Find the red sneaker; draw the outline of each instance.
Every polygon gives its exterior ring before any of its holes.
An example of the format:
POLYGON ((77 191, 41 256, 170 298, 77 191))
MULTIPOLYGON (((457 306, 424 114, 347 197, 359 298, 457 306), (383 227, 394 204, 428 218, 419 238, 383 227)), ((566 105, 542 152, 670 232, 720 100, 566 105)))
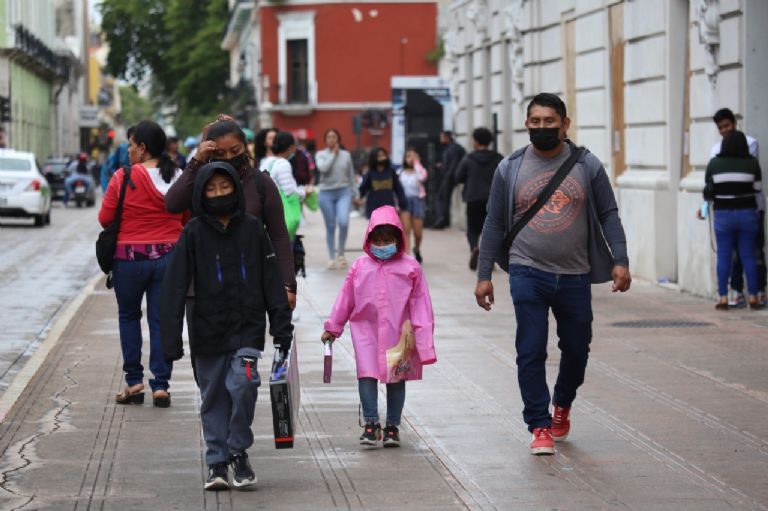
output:
POLYGON ((552 430, 552 436, 555 441, 563 441, 567 438, 570 428, 569 414, 571 409, 558 406, 557 404, 553 403, 554 407, 553 413, 552 430))
POLYGON ((554 446, 554 441, 553 441, 551 428, 534 428, 532 441, 530 445, 530 452, 534 455, 552 455, 555 453, 554 446))

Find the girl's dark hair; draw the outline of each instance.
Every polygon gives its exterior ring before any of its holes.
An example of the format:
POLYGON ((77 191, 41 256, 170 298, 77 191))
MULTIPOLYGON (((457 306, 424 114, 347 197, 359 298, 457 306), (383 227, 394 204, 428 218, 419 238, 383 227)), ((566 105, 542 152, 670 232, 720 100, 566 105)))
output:
POLYGON ((148 153, 153 157, 158 159, 158 166, 162 178, 166 183, 170 183, 176 172, 177 168, 176 163, 165 153, 167 141, 166 135, 164 131, 156 122, 145 120, 138 123, 135 127, 131 137, 135 145, 144 145, 148 153))
POLYGON ((338 144, 341 145, 342 139, 340 132, 336 129, 334 128, 330 128, 325 131, 323 138, 324 143, 327 139, 327 135, 332 132, 335 133, 338 139, 338 144))
POLYGON ((403 238, 401 230, 397 227, 393 225, 389 224, 383 224, 377 226, 372 230, 368 236, 369 241, 376 236, 385 235, 391 237, 395 237, 398 251, 402 250, 403 238))
POLYGON ((368 163, 368 171, 378 170, 378 153, 383 150, 387 155, 389 157, 388 153, 385 148, 381 147, 375 147, 369 152, 368 163))
POLYGON ((275 136, 272 147, 272 152, 276 155, 284 152, 289 149, 293 145, 295 145, 295 140, 292 134, 288 132, 278 132, 275 136))
POLYGON ((268 134, 271 132, 279 133, 279 129, 273 127, 259 130, 255 136, 254 143, 254 158, 258 161, 266 157, 267 153, 266 139, 268 134))
POLYGON ((738 130, 733 130, 725 135, 722 140, 720 152, 718 155, 719 157, 734 158, 750 158, 749 146, 745 134, 738 130))
POLYGON ((205 140, 215 140, 221 137, 232 134, 242 143, 250 164, 255 167, 255 161, 249 150, 245 134, 236 121, 228 120, 220 120, 211 124, 205 136, 205 140))
POLYGON ((409 146, 406 150, 403 157, 402 168, 404 169, 408 168, 412 168, 414 167, 412 164, 410 167, 407 161, 407 153, 412 151, 418 155, 419 154, 416 148, 412 146, 409 146))

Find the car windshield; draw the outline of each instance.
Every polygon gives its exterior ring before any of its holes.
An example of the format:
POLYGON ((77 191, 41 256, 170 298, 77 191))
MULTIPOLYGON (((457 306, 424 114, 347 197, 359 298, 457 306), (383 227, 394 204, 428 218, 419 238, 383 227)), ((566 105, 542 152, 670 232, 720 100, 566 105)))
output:
POLYGON ((31 163, 28 159, 14 158, 0 158, 0 170, 15 171, 27 171, 31 170, 31 163))
POLYGON ((55 162, 53 163, 45 163, 44 168, 45 172, 52 172, 59 173, 65 170, 67 166, 66 163, 55 162))

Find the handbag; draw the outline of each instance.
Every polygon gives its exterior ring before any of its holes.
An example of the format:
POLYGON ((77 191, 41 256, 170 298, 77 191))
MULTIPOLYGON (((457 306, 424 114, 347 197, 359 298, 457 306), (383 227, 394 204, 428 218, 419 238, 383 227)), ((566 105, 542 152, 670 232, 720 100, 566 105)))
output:
POLYGON ((112 289, 112 277, 111 273, 112 269, 114 256, 116 249, 119 229, 121 221, 122 211, 127 187, 130 182, 131 188, 136 187, 130 181, 130 167, 124 167, 125 176, 121 188, 114 220, 105 228, 101 231, 95 244, 96 256, 99 266, 104 273, 108 275, 106 284, 108 289, 112 289))
POLYGON ((571 154, 563 163, 550 180, 546 186, 540 193, 533 205, 528 208, 519 220, 515 222, 503 241, 502 248, 497 258, 497 263, 505 272, 509 273, 509 254, 513 241, 522 229, 538 212, 549 200, 552 195, 571 171, 575 164, 585 151, 584 147, 577 147, 568 140, 571 150, 571 154))
POLYGON ((387 368, 387 379, 386 383, 396 383, 400 381, 411 379, 415 364, 416 351, 415 336, 410 320, 405 320, 402 326, 400 338, 398 344, 386 350, 387 368))

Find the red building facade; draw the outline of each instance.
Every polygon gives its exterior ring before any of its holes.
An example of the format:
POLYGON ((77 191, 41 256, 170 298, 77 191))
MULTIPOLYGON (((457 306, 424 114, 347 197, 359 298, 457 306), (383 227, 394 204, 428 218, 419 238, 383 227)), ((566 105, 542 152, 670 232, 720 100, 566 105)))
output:
POLYGON ((437 44, 437 4, 433 1, 349 2, 306 0, 289 0, 279 3, 258 1, 253 18, 255 25, 254 38, 257 43, 260 62, 256 79, 258 105, 262 127, 270 124, 286 131, 303 132, 310 143, 314 140, 319 148, 324 147, 323 134, 328 128, 336 128, 342 135, 343 144, 350 149, 390 146, 391 96, 391 76, 396 75, 436 75, 436 63, 430 57, 437 44), (355 134, 356 115, 361 129, 355 134))

